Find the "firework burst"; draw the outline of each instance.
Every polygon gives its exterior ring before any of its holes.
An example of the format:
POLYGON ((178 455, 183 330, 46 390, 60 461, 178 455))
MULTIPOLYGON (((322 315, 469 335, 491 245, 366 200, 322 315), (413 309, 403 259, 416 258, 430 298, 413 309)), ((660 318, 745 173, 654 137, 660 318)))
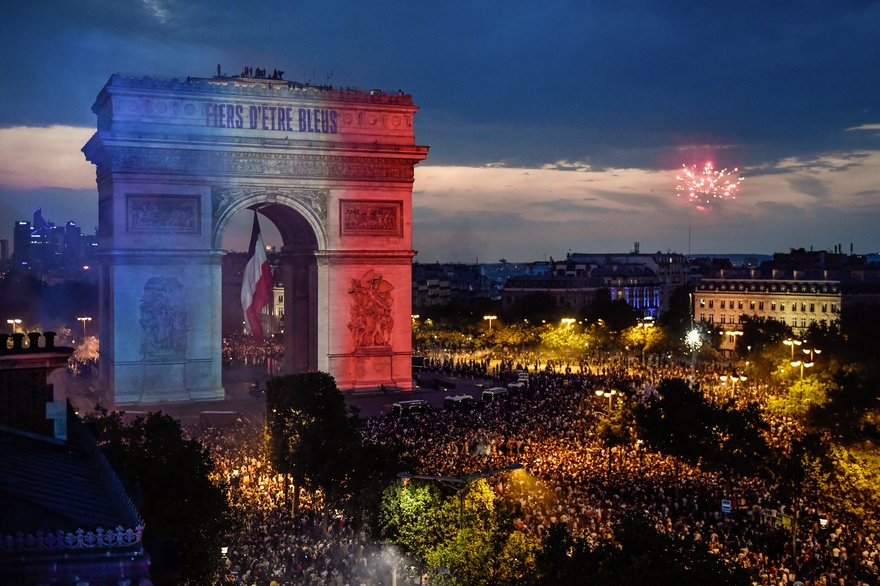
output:
POLYGON ((738 173, 738 169, 734 168, 731 174, 727 169, 715 170, 710 161, 703 168, 699 173, 696 166, 688 167, 682 164, 683 170, 681 175, 675 176, 678 183, 676 190, 679 197, 685 196, 691 202, 695 203, 698 209, 706 209, 712 206, 713 201, 735 199, 739 186, 743 179, 738 173))

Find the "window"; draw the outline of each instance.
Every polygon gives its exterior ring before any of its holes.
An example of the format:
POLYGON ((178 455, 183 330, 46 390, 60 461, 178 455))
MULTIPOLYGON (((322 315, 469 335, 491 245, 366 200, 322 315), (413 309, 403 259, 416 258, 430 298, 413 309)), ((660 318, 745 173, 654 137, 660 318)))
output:
POLYGON ((815 303, 810 303, 809 305, 809 309, 810 313, 815 313, 815 303))
POLYGON ((785 310, 785 302, 780 302, 780 311, 784 312, 785 310))
POLYGON ((729 302, 729 308, 732 309, 733 309, 735 305, 734 306, 734 301, 732 298, 729 302))
POLYGON ((801 326, 802 328, 806 328, 807 326, 806 322, 806 318, 801 318, 801 326))
POLYGON ((806 312, 806 303, 803 302, 800 304, 801 308, 801 312, 806 312))
POLYGON ((703 313, 701 313, 700 316, 700 322, 705 322, 706 320, 705 314, 703 313))
POLYGON ((714 306, 714 300, 709 299, 708 306, 709 308, 713 308, 714 306))
POLYGON ((758 307, 760 311, 763 311, 764 309, 764 301, 759 301, 758 303, 758 307))
POLYGON ((776 311, 776 303, 777 302, 773 301, 771 303, 771 311, 776 311))
POLYGON ((720 303, 720 309, 725 309, 725 304, 726 304, 725 300, 721 300, 720 303))
POLYGON ((832 303, 830 309, 831 313, 836 313, 837 311, 837 307, 835 303, 832 303))
POLYGON ((720 320, 721 320, 720 322, 721 324, 725 324, 726 322, 726 316, 723 314, 722 313, 720 320))
MULTIPOLYGON (((821 306, 821 312, 823 313, 827 313, 828 307, 827 303, 822 303, 821 306)), ((822 321, 824 322, 824 320, 822 321)), ((822 324, 824 325, 824 323, 822 324)))
POLYGON ((738 302, 738 309, 741 310, 743 309, 743 302, 744 301, 740 300, 738 302))
POLYGON ((701 309, 704 309, 706 305, 705 299, 701 298, 699 301, 699 305, 701 309))
POLYGON ((751 301, 749 302, 750 310, 754 311, 755 309, 755 301, 751 301))

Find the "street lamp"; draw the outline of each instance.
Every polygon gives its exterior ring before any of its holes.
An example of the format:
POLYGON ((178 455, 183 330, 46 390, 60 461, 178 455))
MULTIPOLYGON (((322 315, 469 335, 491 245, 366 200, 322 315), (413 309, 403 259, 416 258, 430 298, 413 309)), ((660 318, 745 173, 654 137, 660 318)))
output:
POLYGON ((783 341, 783 345, 784 344, 791 347, 791 361, 794 362, 794 350, 795 346, 801 346, 803 342, 799 340, 787 339, 783 341))
POLYGON ((564 324, 568 327, 572 327, 570 326, 577 320, 574 318, 562 318, 561 321, 564 324))
POLYGON ((14 319, 8 319, 6 320, 8 324, 12 325, 13 330, 13 334, 15 334, 17 325, 21 324, 23 320, 16 318, 12 318, 14 319))
POLYGON ((804 372, 804 368, 810 368, 814 366, 814 354, 820 354, 821 350, 814 348, 803 348, 802 350, 805 354, 809 355, 809 361, 806 360, 806 358, 803 360, 791 360, 791 367, 800 367, 800 378, 803 379, 804 372))
POLYGON ((523 465, 519 463, 512 463, 505 467, 482 472, 475 473, 461 477, 438 476, 426 475, 416 475, 406 472, 400 472, 397 476, 405 480, 416 479, 428 480, 438 482, 455 490, 459 497, 460 503, 459 519, 461 531, 463 528, 464 495, 470 484, 477 480, 490 477, 500 473, 523 469, 523 465))
POLYGON ((731 382, 731 393, 734 398, 735 396, 735 388, 736 382, 741 381, 745 382, 748 377, 743 374, 737 374, 735 371, 730 374, 723 374, 718 377, 724 385, 729 379, 731 382))
POLYGON ((596 396, 608 398, 608 410, 611 411, 613 398, 619 392, 615 389, 603 390, 600 389, 595 391, 596 396))
POLYGON ((483 319, 488 321, 489 323, 489 331, 491 334, 492 328, 492 322, 497 319, 497 315, 485 315, 484 314, 483 319))
POLYGON ((86 326, 87 322, 92 320, 92 317, 84 316, 82 317, 76 317, 77 320, 82 322, 83 326, 83 340, 85 343, 86 335, 86 326))
POLYGON ((805 354, 809 354, 810 360, 809 360, 811 364, 814 360, 814 355, 816 355, 821 354, 822 350, 815 348, 803 348, 802 350, 805 354))

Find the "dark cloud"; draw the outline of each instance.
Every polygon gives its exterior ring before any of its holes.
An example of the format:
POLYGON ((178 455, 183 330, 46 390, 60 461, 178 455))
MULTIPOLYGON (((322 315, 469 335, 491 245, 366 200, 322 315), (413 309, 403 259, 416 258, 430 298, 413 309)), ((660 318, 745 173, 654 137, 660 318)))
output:
POLYGON ((829 194, 826 185, 817 177, 803 176, 792 177, 787 180, 788 184, 792 187, 794 191, 808 195, 817 199, 825 199, 829 194))

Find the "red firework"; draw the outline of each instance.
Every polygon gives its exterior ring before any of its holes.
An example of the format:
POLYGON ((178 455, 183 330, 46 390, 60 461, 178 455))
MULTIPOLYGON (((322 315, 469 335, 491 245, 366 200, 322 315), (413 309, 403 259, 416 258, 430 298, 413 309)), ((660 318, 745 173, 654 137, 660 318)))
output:
POLYGON ((734 168, 731 174, 726 168, 717 172, 709 161, 699 173, 696 166, 689 167, 682 165, 683 173, 675 177, 678 182, 676 189, 678 197, 685 196, 700 209, 705 209, 711 207, 713 201, 735 199, 739 186, 743 179, 738 173, 738 169, 734 168))

